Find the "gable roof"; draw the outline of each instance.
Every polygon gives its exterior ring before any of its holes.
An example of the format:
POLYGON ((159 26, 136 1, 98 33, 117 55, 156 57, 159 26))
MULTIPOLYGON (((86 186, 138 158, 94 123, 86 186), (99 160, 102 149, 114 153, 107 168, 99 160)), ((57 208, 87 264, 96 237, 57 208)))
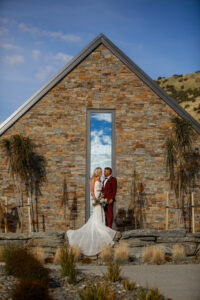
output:
POLYGON ((92 41, 77 55, 59 71, 43 86, 21 106, 8 118, 0 125, 0 136, 10 127, 38 101, 54 86, 64 77, 70 72, 92 52, 101 44, 105 45, 113 54, 117 57, 133 72, 143 81, 162 99, 182 117, 187 120, 190 121, 194 129, 200 134, 200 123, 197 121, 185 110, 171 97, 153 80, 138 66, 128 57, 115 45, 103 34, 101 33, 92 41))

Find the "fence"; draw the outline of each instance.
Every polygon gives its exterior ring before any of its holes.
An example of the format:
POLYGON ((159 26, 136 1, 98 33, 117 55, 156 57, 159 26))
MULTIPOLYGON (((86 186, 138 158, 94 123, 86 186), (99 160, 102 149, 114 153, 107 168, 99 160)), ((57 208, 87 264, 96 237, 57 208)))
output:
POLYGON ((179 209, 188 208, 192 208, 192 233, 195 233, 195 210, 194 212, 195 207, 199 207, 200 205, 194 205, 194 194, 192 191, 191 198, 191 204, 186 205, 188 206, 175 207, 169 206, 169 194, 167 191, 166 204, 166 229, 170 228, 169 227, 169 209, 179 209))

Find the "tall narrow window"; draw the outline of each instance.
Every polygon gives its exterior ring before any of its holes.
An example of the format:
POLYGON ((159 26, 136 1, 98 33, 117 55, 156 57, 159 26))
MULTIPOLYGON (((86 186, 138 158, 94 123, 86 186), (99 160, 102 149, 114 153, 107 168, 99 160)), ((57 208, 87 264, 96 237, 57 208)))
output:
MULTIPOLYGON (((113 175, 115 172, 115 154, 114 156, 115 150, 115 139, 114 124, 115 120, 114 116, 115 110, 99 110, 89 109, 87 113, 87 173, 86 186, 87 190, 86 197, 87 197, 86 202, 86 218, 88 219, 91 214, 93 210, 92 201, 90 190, 90 179, 92 175, 95 168, 100 166, 103 171, 105 167, 111 167, 113 170, 113 175)), ((101 179, 103 180, 103 175, 101 179)))

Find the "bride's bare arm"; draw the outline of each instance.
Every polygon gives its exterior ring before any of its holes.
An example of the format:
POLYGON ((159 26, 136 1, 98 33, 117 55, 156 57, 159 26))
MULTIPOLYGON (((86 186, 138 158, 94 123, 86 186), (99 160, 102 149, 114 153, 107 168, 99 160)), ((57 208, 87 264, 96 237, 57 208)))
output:
POLYGON ((92 178, 91 183, 91 194, 94 199, 95 197, 94 190, 94 186, 95 180, 96 179, 92 178))

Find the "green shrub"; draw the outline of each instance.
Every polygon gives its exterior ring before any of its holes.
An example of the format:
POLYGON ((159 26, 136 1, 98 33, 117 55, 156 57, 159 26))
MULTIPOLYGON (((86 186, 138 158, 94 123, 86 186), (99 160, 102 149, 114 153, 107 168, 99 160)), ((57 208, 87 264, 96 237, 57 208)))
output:
POLYGON ((3 259, 5 263, 5 270, 8 275, 12 275, 17 277, 19 278, 23 278, 35 280, 40 280, 44 282, 46 285, 49 281, 49 270, 45 269, 42 263, 35 258, 31 253, 29 253, 28 249, 22 246, 17 246, 10 244, 8 244, 8 245, 4 247, 2 254, 3 259))
POLYGON ((15 286, 16 287, 12 290, 11 295, 12 300, 52 300, 52 298, 49 294, 48 290, 47 285, 42 282, 37 280, 27 279, 23 279, 15 286))
POLYGON ((108 300, 115 299, 115 295, 113 290, 109 289, 108 284, 106 283, 102 284, 98 283, 94 285, 91 285, 87 284, 87 286, 83 289, 78 292, 79 295, 82 300, 108 300))
POLYGON ((60 261, 62 272, 62 276, 68 276, 68 282, 71 284, 76 284, 77 282, 77 273, 75 263, 75 255, 72 250, 73 249, 68 249, 70 248, 66 246, 62 246, 60 252, 60 261))
POLYGON ((159 293, 158 289, 156 288, 154 288, 150 289, 141 287, 136 290, 137 299, 140 300, 165 300, 165 297, 159 293))

